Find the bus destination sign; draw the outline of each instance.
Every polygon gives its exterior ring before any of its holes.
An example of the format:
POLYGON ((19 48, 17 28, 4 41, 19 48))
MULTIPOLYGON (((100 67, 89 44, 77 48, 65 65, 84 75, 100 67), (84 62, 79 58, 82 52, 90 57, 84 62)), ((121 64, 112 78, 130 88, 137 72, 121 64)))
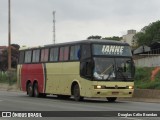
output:
POLYGON ((102 49, 102 53, 105 54, 109 54, 118 55, 122 55, 123 54, 124 46, 120 46, 110 45, 103 45, 102 49))

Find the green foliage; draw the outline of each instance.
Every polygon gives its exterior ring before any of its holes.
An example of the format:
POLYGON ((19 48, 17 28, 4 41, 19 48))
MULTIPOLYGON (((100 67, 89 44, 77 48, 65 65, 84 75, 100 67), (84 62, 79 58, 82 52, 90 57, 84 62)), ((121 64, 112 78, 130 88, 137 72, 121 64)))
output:
POLYGON ((93 36, 94 35, 90 36, 86 39, 101 39, 102 37, 97 35, 93 36))
MULTIPOLYGON (((11 44, 11 66, 12 68, 16 68, 17 67, 17 63, 18 59, 19 51, 20 46, 17 44, 11 44)), ((8 49, 4 49, 2 52, 2 54, 0 54, 0 56, 2 59, 0 62, 0 70, 5 71, 9 68, 7 68, 8 66, 8 49)))
POLYGON ((146 68, 136 68, 135 81, 135 88, 142 89, 160 89, 160 72, 157 74, 154 81, 151 81, 151 76, 152 70, 155 68, 144 67, 146 68))
POLYGON ((148 46, 152 44, 154 42, 160 41, 160 22, 159 20, 157 21, 152 23, 147 26, 146 25, 143 29, 142 27, 142 30, 135 35, 134 38, 136 41, 138 45, 139 46, 144 45, 148 45, 148 46))
POLYGON ((17 80, 16 72, 14 72, 10 75, 9 76, 7 72, 0 72, 0 83, 6 83, 10 85, 14 84, 18 81, 17 80))
POLYGON ((123 38, 122 37, 116 36, 110 37, 106 37, 102 38, 101 36, 95 35, 96 36, 93 35, 91 36, 90 36, 86 39, 97 39, 110 40, 114 40, 119 41, 123 38))
POLYGON ((136 86, 136 88, 143 89, 160 89, 160 81, 159 80, 151 81, 149 80, 145 82, 135 82, 136 86))
POLYGON ((111 37, 106 37, 101 39, 110 40, 114 40, 119 41, 123 38, 118 36, 115 36, 111 37))

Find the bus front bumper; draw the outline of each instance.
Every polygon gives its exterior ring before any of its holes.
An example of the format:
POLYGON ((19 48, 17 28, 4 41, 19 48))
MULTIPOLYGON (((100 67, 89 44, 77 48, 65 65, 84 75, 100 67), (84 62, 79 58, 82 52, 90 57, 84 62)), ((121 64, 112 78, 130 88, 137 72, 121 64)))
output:
POLYGON ((91 97, 132 97, 133 95, 134 90, 132 89, 94 89, 91 94, 91 97))

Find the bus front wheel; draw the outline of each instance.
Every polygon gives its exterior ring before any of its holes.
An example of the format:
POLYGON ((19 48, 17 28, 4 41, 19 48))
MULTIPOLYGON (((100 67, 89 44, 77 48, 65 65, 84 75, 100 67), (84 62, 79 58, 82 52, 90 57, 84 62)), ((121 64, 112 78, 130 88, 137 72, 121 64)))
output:
POLYGON ((33 91, 33 87, 31 83, 30 82, 27 86, 27 92, 30 97, 33 97, 34 96, 33 91))
POLYGON ((78 84, 75 84, 73 90, 73 94, 75 101, 82 101, 83 99, 84 98, 80 96, 80 89, 78 84))
POLYGON ((108 102, 115 102, 117 98, 118 97, 107 97, 108 102))

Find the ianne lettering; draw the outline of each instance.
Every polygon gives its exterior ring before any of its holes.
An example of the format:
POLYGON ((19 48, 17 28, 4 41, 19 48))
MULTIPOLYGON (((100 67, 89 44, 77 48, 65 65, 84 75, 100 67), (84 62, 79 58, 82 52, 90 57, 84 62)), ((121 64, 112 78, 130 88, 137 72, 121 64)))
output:
POLYGON ((122 55, 123 53, 124 46, 119 46, 107 45, 103 45, 102 49, 102 53, 105 54, 115 54, 122 55))

